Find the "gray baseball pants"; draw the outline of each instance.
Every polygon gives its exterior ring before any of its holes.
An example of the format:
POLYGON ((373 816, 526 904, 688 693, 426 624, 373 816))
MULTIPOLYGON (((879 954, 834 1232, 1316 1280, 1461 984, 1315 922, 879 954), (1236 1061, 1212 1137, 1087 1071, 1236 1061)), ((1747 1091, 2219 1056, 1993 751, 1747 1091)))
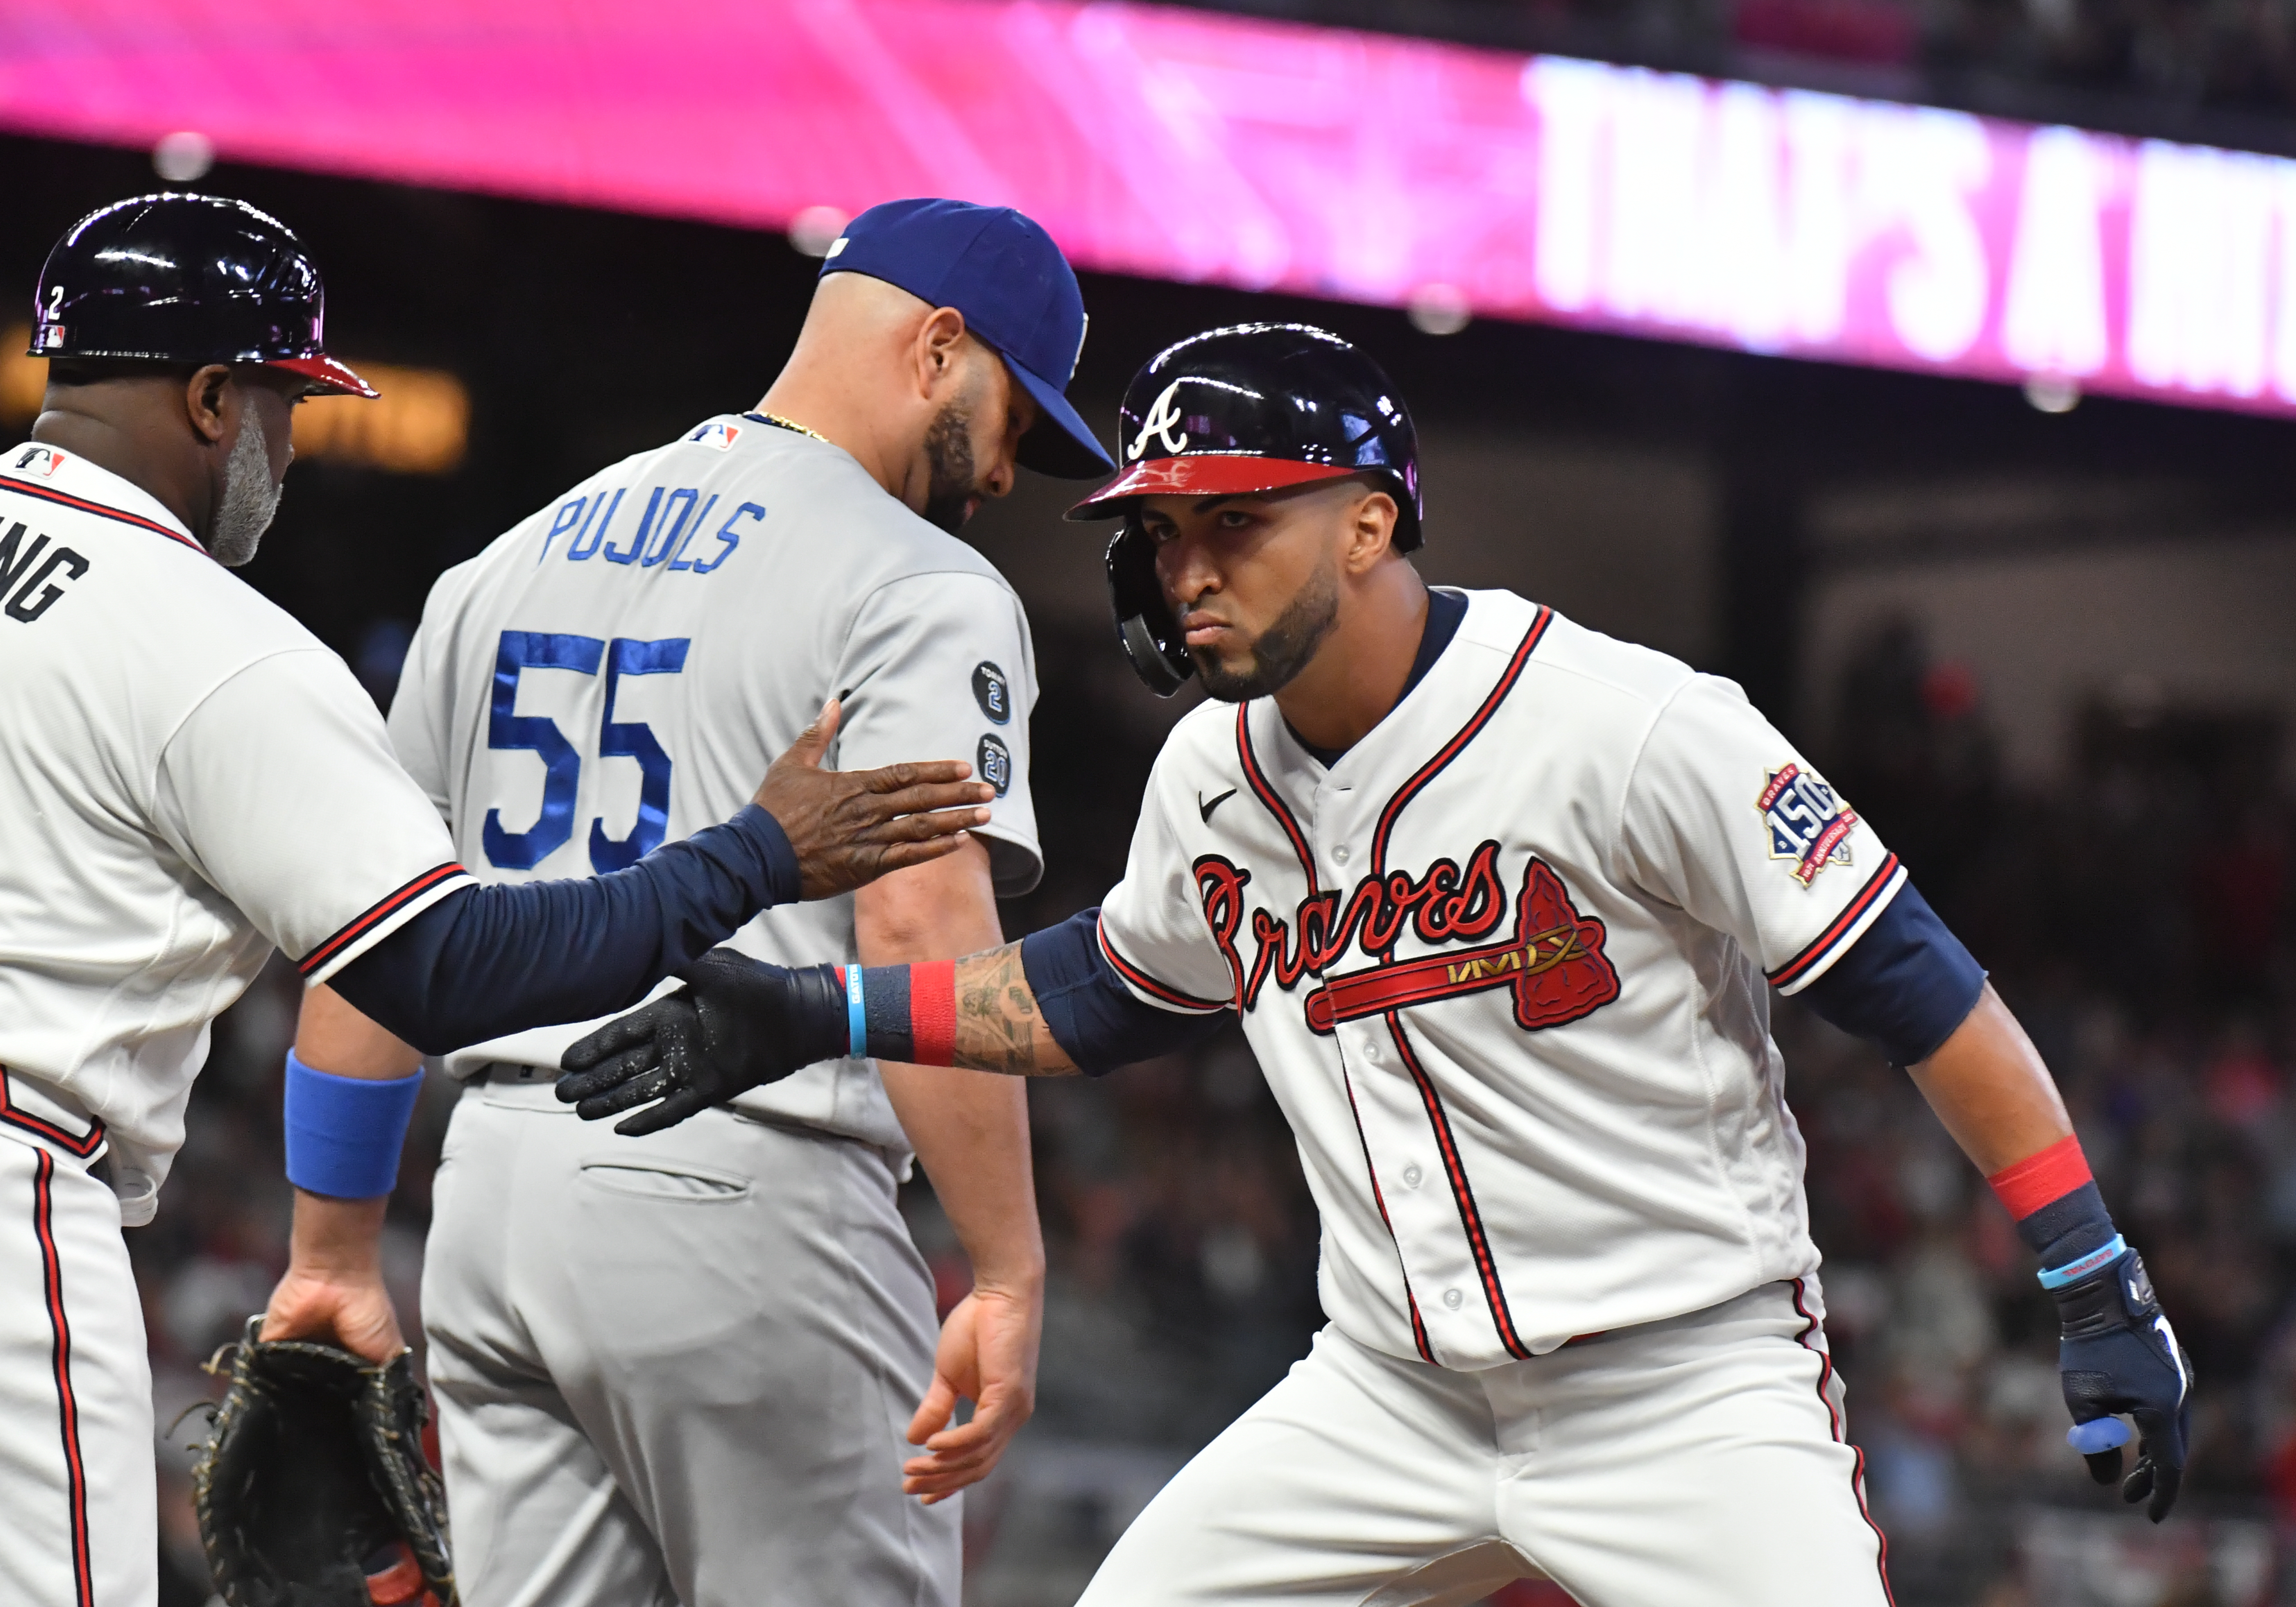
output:
POLYGON ((906 1423, 930 1382, 937 1334, 931 1279, 896 1208, 894 1173, 875 1147, 712 1110, 660 1135, 627 1139, 557 1103, 545 1071, 521 1084, 499 1070, 467 1089, 449 1124, 422 1292, 461 1593, 468 1607, 813 1607, 821 1603, 955 1607, 961 1590, 960 1501, 925 1507, 899 1488, 906 1423))

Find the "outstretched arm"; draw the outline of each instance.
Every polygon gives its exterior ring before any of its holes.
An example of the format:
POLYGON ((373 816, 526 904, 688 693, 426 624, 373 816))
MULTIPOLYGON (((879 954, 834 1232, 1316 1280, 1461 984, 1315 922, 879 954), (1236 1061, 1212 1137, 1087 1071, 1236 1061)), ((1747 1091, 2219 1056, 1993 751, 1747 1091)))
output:
POLYGON ((1028 1077, 1072 1075, 1079 1069, 1052 1033, 1026 972, 1021 943, 1016 941, 955 962, 952 979, 955 1009, 951 1065, 1028 1077))

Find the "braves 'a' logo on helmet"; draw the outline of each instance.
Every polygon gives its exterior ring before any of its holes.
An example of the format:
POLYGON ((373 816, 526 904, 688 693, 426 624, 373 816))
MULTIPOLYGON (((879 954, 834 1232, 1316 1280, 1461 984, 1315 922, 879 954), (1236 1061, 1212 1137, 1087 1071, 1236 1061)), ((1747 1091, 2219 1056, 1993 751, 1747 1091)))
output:
POLYGON ((1177 428, 1185 422, 1176 405, 1176 392, 1182 380, 1175 380, 1156 398, 1137 435, 1128 448, 1127 458, 1136 460, 1142 456, 1152 435, 1160 437, 1166 454, 1177 455, 1185 449, 1189 437, 1177 428))

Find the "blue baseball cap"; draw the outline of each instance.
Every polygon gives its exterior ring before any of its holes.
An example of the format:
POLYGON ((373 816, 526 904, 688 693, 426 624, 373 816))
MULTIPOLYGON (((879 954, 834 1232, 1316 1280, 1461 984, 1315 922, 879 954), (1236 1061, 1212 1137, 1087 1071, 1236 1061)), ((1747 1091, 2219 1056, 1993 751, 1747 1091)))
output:
POLYGON ((947 199, 911 199, 882 203, 857 215, 829 248, 821 275, 851 271, 888 282, 938 307, 951 307, 964 316, 967 329, 1002 357, 1009 372, 1038 405, 1039 421, 1022 439, 1016 455, 1022 465, 1055 477, 1087 480, 1112 472, 1116 465, 1064 394, 1080 355, 1088 324, 1077 280, 1062 253, 1042 227, 1014 209, 987 207, 947 199))

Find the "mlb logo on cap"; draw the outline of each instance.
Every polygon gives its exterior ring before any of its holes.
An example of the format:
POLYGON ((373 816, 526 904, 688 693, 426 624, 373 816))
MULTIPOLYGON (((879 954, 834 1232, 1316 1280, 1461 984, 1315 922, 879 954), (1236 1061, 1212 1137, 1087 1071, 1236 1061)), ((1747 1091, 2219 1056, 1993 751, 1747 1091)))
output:
POLYGON ((968 331, 1001 355, 1010 373, 1037 404, 1040 420, 1019 445, 1021 464, 1056 477, 1084 479, 1111 472, 1116 466, 1064 394, 1081 353, 1088 323, 1073 271, 1046 230, 1017 210, 936 198, 885 202, 857 216, 826 253, 822 273, 854 272, 886 281, 937 307, 953 307, 964 316, 968 331))

